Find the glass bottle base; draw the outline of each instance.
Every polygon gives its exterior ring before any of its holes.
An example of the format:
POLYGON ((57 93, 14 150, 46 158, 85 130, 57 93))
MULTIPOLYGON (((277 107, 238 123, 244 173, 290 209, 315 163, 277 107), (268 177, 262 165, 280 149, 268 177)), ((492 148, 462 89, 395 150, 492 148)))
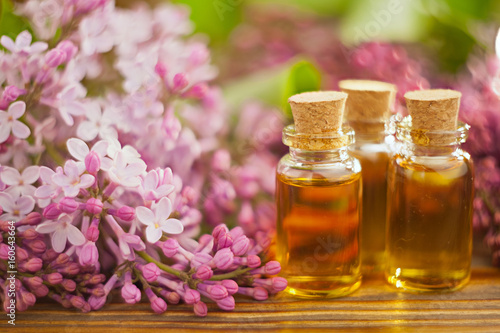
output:
POLYGON ((285 292, 296 297, 305 298, 335 298, 345 296, 357 290, 361 284, 361 276, 328 277, 306 276, 291 276, 286 277, 288 282, 288 286, 285 291, 285 292))
POLYGON ((468 271, 461 270, 439 274, 420 269, 410 270, 406 269, 404 274, 397 274, 397 269, 395 275, 386 275, 387 282, 397 289, 401 291, 413 293, 432 293, 451 292, 456 291, 464 287, 468 282, 470 278, 470 272, 468 271))

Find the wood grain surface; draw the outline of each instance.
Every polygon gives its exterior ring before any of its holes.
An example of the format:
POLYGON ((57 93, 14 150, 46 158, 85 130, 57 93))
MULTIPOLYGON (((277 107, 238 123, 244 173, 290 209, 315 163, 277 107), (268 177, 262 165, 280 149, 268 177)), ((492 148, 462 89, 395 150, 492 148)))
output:
POLYGON ((7 318, 3 317, 0 327, 1 332, 111 332, 137 332, 173 330, 177 333, 195 331, 226 332, 278 331, 283 332, 321 332, 325 331, 346 332, 500 332, 500 270, 492 268, 474 268, 470 283, 462 290, 454 293, 440 294, 408 294, 396 292, 383 281, 382 275, 375 275, 365 279, 361 288, 350 296, 338 299, 324 300, 308 300, 294 299, 283 294, 264 302, 258 302, 241 297, 237 299, 236 309, 232 312, 221 311, 213 304, 209 304, 209 315, 204 318, 196 317, 189 306, 184 305, 170 306, 164 315, 155 315, 150 309, 148 303, 132 305, 122 304, 118 294, 114 295, 108 304, 102 310, 84 314, 74 310, 68 310, 55 303, 40 303, 28 311, 17 314, 15 329, 7 325, 7 318))

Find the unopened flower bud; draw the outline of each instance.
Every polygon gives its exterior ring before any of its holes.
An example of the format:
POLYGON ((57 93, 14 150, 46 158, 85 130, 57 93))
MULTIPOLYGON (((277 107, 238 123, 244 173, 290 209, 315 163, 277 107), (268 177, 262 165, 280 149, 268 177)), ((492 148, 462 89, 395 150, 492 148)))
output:
POLYGON ((95 242, 98 240, 100 232, 97 226, 90 226, 87 231, 86 234, 86 239, 91 242, 95 242))
POLYGON ((155 263, 149 263, 146 265, 142 266, 142 270, 143 276, 148 282, 155 282, 160 275, 161 271, 155 263))
POLYGON ((8 103, 15 101, 20 95, 26 94, 27 90, 16 87, 18 86, 11 85, 6 87, 5 88, 2 94, 2 100, 8 103))
POLYGON ((253 295, 254 299, 261 301, 268 299, 268 292, 265 288, 259 287, 255 287, 254 290, 253 295))
POLYGON ((117 217, 123 220, 124 221, 132 221, 135 217, 135 209, 131 207, 127 206, 123 206, 119 208, 117 212, 117 217))
POLYGON ((228 268, 232 265, 234 256, 233 252, 228 248, 224 248, 216 253, 213 259, 214 263, 215 263, 216 267, 223 270, 228 268))
POLYGON ((88 199, 85 205, 85 209, 90 213, 94 215, 98 215, 102 212, 103 206, 103 205, 102 201, 96 198, 92 198, 88 199))
POLYGON ((247 266, 251 268, 256 268, 260 266, 261 264, 261 258, 256 255, 249 255, 247 258, 247 266))
POLYGON ((46 53, 44 60, 45 60, 45 63, 48 67, 55 68, 65 62, 66 58, 66 54, 63 50, 56 48, 54 48, 46 53))
POLYGON ((212 237, 213 235, 214 240, 216 240, 224 234, 228 232, 228 229, 226 225, 224 224, 219 224, 214 228, 212 232, 212 237))
POLYGON ((30 212, 26 217, 21 220, 21 224, 24 225, 32 225, 30 226, 38 225, 41 221, 41 214, 37 212, 30 212))
POLYGON ((166 65, 162 62, 159 61, 155 66, 155 71, 161 78, 165 78, 165 77, 167 74, 167 70, 166 65))
POLYGON ((218 301, 217 300, 217 305, 223 310, 227 311, 231 311, 234 310, 235 306, 235 301, 233 296, 227 296, 227 297, 218 301))
POLYGON ((269 261, 265 266, 265 274, 271 275, 275 275, 279 273, 281 271, 281 267, 279 262, 277 261, 269 261))
POLYGON ((42 269, 43 263, 43 261, 39 258, 32 258, 25 262, 20 265, 22 270, 28 271, 31 272, 36 272, 42 269))
POLYGON ((46 250, 46 245, 44 242, 44 241, 37 239, 39 240, 33 240, 29 242, 26 242, 27 245, 34 253, 39 254, 44 253, 46 250))
POLYGON ((58 204, 54 203, 52 203, 47 206, 47 207, 44 208, 43 213, 42 213, 45 218, 51 220, 57 220, 57 219, 60 215, 62 213, 60 209, 58 208, 58 204))
POLYGON ((76 288, 76 282, 72 280, 68 279, 64 279, 61 284, 65 290, 69 292, 73 292, 76 288))
POLYGON ((278 292, 281 291, 285 290, 287 286, 287 281, 285 278, 279 277, 273 277, 271 280, 273 289, 278 292))
POLYGON ((151 299, 151 307, 154 312, 159 314, 164 313, 167 309, 167 304, 163 299, 156 296, 151 299))
POLYGON ((63 51, 64 52, 66 56, 65 58, 65 62, 67 62, 73 58, 76 53, 77 53, 78 49, 71 41, 67 40, 63 40, 58 44, 56 48, 63 51))
POLYGON ((59 201, 58 206, 58 207, 62 212, 70 214, 76 211, 77 210, 79 206, 77 202, 72 198, 68 197, 65 197, 59 201))
POLYGON ((218 238, 217 243, 217 249, 220 250, 224 248, 228 248, 232 246, 233 244, 233 240, 230 234, 229 233, 225 233, 218 238))
POLYGON ((52 273, 44 276, 45 280, 49 283, 55 285, 62 283, 63 280, 63 276, 59 273, 52 273))
POLYGON ((101 165, 101 161, 99 155, 94 151, 90 151, 85 158, 84 162, 85 164, 86 170, 91 174, 95 175, 100 169, 101 165))
POLYGON ((94 242, 87 242, 83 247, 79 255, 79 261, 80 265, 85 266, 93 266, 97 264, 98 262, 99 257, 98 250, 94 242))
POLYGON ((36 296, 37 297, 46 297, 49 292, 49 291, 48 287, 42 284, 42 285, 39 286, 32 289, 32 291, 36 296))
POLYGON ((187 288, 184 298, 185 302, 190 305, 198 303, 200 300, 200 294, 198 291, 191 289, 187 288))
POLYGON ((231 247, 232 252, 237 256, 241 256, 245 254, 248 250, 250 245, 250 240, 244 235, 237 237, 231 247))
POLYGON ((228 292, 224 286, 220 285, 209 285, 207 288, 207 290, 211 297, 215 300, 221 300, 226 297, 229 296, 228 292))
POLYGON ((207 315, 208 311, 207 307, 205 303, 200 301, 201 302, 196 303, 193 308, 194 310, 194 312, 197 316, 204 317, 207 315))
POLYGON ((178 241, 176 239, 170 238, 168 240, 163 243, 161 247, 163 252, 165 256, 169 257, 169 258, 174 256, 177 252, 179 247, 178 241))
POLYGON ((121 294, 126 303, 130 304, 134 304, 140 301, 141 297, 141 293, 139 289, 134 284, 130 283, 125 283, 123 287, 121 289, 121 294))
POLYGON ((196 272, 196 277, 197 279, 206 280, 210 279, 213 275, 213 271, 212 268, 206 265, 202 265, 200 266, 199 266, 196 272))
POLYGON ((189 82, 186 74, 180 73, 179 73, 175 75, 173 79, 173 86, 172 90, 175 92, 177 92, 181 91, 188 86, 189 82))
POLYGON ((238 284, 233 280, 224 280, 223 279, 222 284, 226 289, 230 296, 238 292, 238 288, 239 288, 238 284))

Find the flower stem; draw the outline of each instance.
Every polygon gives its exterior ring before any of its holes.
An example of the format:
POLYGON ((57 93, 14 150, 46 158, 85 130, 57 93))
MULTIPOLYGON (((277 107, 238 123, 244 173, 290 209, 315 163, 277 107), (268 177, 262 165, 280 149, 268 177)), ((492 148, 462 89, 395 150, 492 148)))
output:
POLYGON ((248 267, 249 268, 239 269, 228 273, 215 275, 211 278, 208 280, 214 281, 218 281, 222 280, 229 279, 236 277, 245 273, 253 269, 248 267))
POLYGON ((186 276, 187 275, 183 272, 182 272, 160 262, 153 258, 145 252, 143 251, 135 251, 137 255, 138 255, 142 258, 148 262, 150 262, 155 263, 158 267, 166 272, 174 275, 183 280, 186 276))

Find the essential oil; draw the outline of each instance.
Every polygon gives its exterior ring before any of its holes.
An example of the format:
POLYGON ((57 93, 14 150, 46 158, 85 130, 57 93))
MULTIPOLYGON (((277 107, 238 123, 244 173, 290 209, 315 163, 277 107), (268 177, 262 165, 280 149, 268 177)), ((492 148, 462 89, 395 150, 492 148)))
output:
POLYGON ((359 248, 359 231, 362 189, 360 166, 358 161, 347 153, 347 147, 353 140, 354 133, 349 127, 341 127, 343 104, 336 107, 331 105, 338 99, 345 99, 346 95, 339 92, 319 92, 296 95, 290 98, 296 124, 285 127, 282 140, 290 147, 290 153, 282 158, 277 168, 276 192, 277 212, 277 259, 282 265, 281 275, 288 280, 287 292, 298 297, 339 297, 350 293, 357 289, 361 282, 359 248), (336 112, 338 120, 326 122, 318 115, 322 112, 336 112), (324 126, 325 122, 331 126, 311 134, 311 127, 324 126), (299 111, 314 112, 311 117, 302 118, 299 111), (299 120, 306 120, 306 126, 299 126, 305 124, 299 120))
POLYGON ((409 110, 412 115, 397 123, 397 137, 403 142, 402 151, 395 155, 390 164, 388 188, 387 255, 386 277, 389 283, 400 289, 413 292, 454 291, 464 286, 469 281, 472 247, 472 206, 474 191, 473 183, 474 173, 473 166, 468 154, 459 148, 459 144, 466 140, 468 125, 456 123, 460 94, 452 91, 430 90, 407 95, 407 99, 418 100, 422 105, 409 105, 409 110), (432 121, 432 111, 441 114, 441 120, 432 121), (424 116, 428 119, 423 126, 419 118, 424 116), (418 110, 426 110, 423 114, 414 111, 418 106, 418 110), (451 119, 451 125, 442 119, 451 119))
POLYGON ((364 80, 344 80, 339 82, 339 86, 342 91, 348 93, 346 104, 346 119, 348 123, 355 131, 355 143, 349 147, 349 153, 360 161, 362 169, 363 197, 362 201, 363 213, 361 224, 361 232, 360 236, 362 273, 365 274, 383 270, 385 261, 385 235, 386 223, 387 171, 391 154, 391 149, 390 145, 394 139, 392 135, 387 135, 386 126, 392 113, 392 109, 395 99, 396 89, 394 85, 385 82, 364 80))

